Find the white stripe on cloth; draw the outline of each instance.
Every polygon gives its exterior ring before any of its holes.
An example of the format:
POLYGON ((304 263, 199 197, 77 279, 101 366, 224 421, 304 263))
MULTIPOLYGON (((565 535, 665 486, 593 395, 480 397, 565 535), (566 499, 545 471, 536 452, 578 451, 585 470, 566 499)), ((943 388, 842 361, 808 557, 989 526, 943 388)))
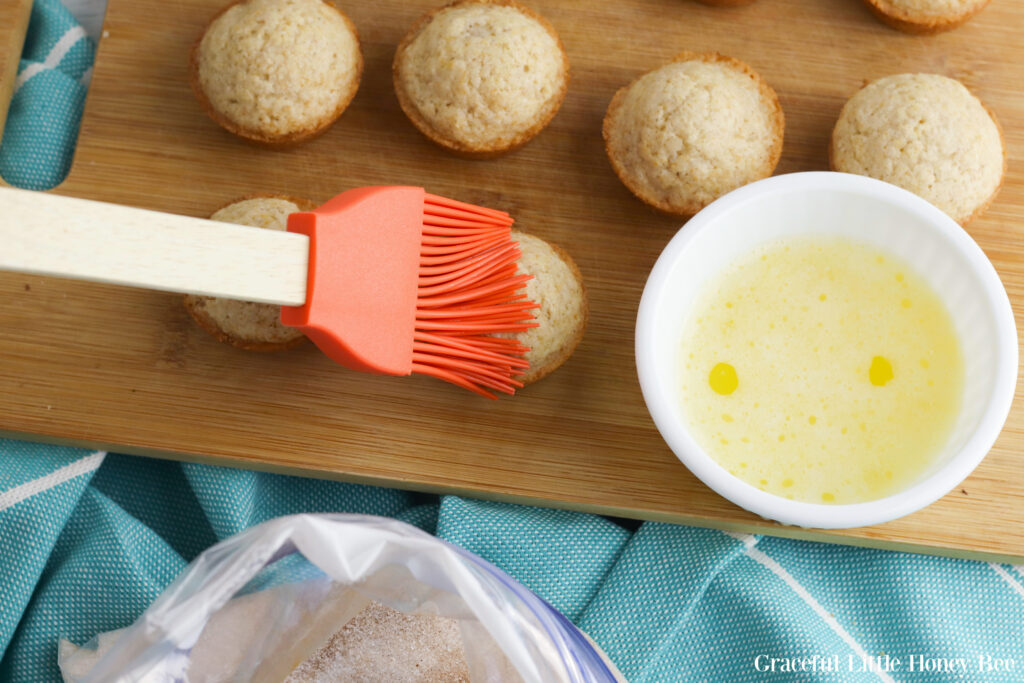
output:
POLYGON ((759 539, 755 536, 751 534, 744 534, 726 531, 722 531, 727 535, 744 544, 745 550, 748 550, 756 544, 759 539))
POLYGON ((18 91, 27 81, 37 74, 45 70, 56 68, 71 49, 78 41, 86 36, 85 30, 80 25, 76 25, 65 32, 49 52, 43 62, 30 64, 16 77, 14 92, 18 91))
POLYGON ((98 451, 53 471, 48 474, 0 493, 0 512, 5 510, 31 497, 39 494, 77 477, 97 469, 104 460, 106 452, 98 451))
MULTIPOLYGON (((1024 599, 1024 585, 1017 581, 1013 576, 997 563, 989 563, 989 567, 994 571, 1016 592, 1024 599)), ((1014 567, 1020 572, 1020 566, 1014 567)))
MULTIPOLYGON (((753 546, 757 539, 749 535, 734 534, 726 532, 730 536, 747 544, 746 554, 779 577, 852 649, 863 662, 869 662, 868 654, 838 622, 835 618, 826 611, 789 572, 768 555, 753 546)), ((894 679, 884 671, 873 666, 873 671, 883 681, 887 683, 895 683, 894 679)))

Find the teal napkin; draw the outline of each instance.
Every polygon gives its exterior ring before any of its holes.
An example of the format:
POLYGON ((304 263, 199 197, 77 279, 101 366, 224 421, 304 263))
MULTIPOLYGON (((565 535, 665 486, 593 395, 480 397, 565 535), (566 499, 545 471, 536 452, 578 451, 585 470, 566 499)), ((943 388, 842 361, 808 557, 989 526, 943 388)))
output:
POLYGON ((83 29, 57 0, 37 0, 33 6, 22 57, 0 149, 0 175, 11 185, 37 190, 48 189, 60 183, 69 171, 95 50, 93 45, 83 29))
MULTIPOLYGON (((58 682, 57 643, 60 637, 81 644, 99 632, 127 626, 201 550, 252 525, 280 515, 304 512, 351 512, 396 517, 461 546, 495 563, 562 611, 603 647, 630 681, 1024 681, 1024 567, 801 542, 663 524, 615 522, 598 516, 197 465, 175 463, 0 439, 0 682, 58 682)), ((60 182, 69 166, 93 47, 56 0, 36 0, 21 69, 23 83, 15 95, 0 151, 0 173, 11 184, 40 189, 60 182)))
POLYGON ((804 542, 653 523, 626 526, 599 516, 445 496, 439 497, 356 485, 0 440, 0 665, 0 681, 57 681, 56 646, 61 636, 81 645, 96 633, 127 626, 202 549, 245 528, 280 515, 307 512, 350 512, 398 517, 494 562, 563 612, 604 648, 630 681, 1021 681, 1024 675, 1024 568, 804 542))

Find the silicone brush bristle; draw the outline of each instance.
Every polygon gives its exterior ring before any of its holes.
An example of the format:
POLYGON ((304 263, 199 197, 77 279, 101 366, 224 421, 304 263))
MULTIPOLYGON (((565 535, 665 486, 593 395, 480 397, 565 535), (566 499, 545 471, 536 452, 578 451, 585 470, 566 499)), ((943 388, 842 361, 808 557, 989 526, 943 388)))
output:
POLYGON ((298 307, 282 307, 282 323, 301 329, 332 359, 355 370, 398 375, 416 372, 437 377, 494 399, 494 392, 511 393, 523 385, 514 378, 527 370, 526 347, 507 336, 537 325, 531 311, 539 306, 528 299, 523 288, 530 276, 517 273, 518 248, 511 238, 512 219, 507 213, 431 195, 416 187, 373 187, 346 191, 312 212, 295 213, 289 217, 288 230, 305 234, 311 239, 306 304, 298 307))
POLYGON ((486 336, 497 333, 514 333, 536 326, 532 312, 539 305, 527 299, 521 291, 529 276, 517 274, 517 262, 521 254, 511 236, 512 218, 506 213, 427 194, 424 203, 423 230, 413 354, 413 371, 443 379, 485 396, 495 397, 488 389, 510 394, 523 385, 513 377, 529 367, 523 356, 528 349, 512 339, 486 336))

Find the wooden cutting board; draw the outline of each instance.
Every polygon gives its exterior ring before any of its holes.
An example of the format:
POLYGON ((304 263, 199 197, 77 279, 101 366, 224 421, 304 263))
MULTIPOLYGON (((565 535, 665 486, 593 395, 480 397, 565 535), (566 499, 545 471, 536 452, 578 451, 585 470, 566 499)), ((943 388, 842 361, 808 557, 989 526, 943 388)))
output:
POLYGON ((6 118, 8 107, 15 81, 28 23, 32 4, 31 0, 9 0, 0 5, 0 132, 2 132, 6 118))
POLYGON ((221 0, 110 0, 73 169, 58 193, 203 217, 239 195, 273 191, 323 200, 348 187, 377 184, 423 184, 433 192, 508 210, 524 229, 564 246, 578 262, 588 285, 592 314, 586 338, 564 368, 510 400, 490 402, 431 379, 364 376, 335 367, 311 346, 282 355, 256 355, 219 344, 193 325, 176 296, 35 277, 0 275, 0 430, 8 435, 151 455, 744 531, 968 557, 1021 561, 1024 555, 1024 413, 1020 399, 995 448, 973 476, 938 503, 909 517, 876 527, 830 532, 780 527, 742 511, 702 486, 664 445, 644 408, 633 365, 633 321, 646 274, 680 222, 654 213, 632 197, 614 176, 603 151, 599 124, 614 90, 683 49, 726 53, 752 64, 778 92, 788 120, 780 173, 827 169, 827 140, 841 105, 865 80, 903 71, 939 72, 961 80, 991 106, 1002 122, 1009 154, 1007 182, 986 216, 970 227, 1005 281, 1019 320, 1024 320, 1024 62, 1024 3, 998 0, 964 28, 936 37, 909 37, 878 24, 859 0, 761 0, 744 8, 713 8, 685 0, 626 0, 596 3, 550 0, 531 1, 558 29, 572 61, 573 82, 562 109, 549 128, 520 152, 492 161, 458 160, 428 142, 404 118, 392 90, 390 66, 395 46, 412 22, 436 1, 340 2, 359 28, 366 60, 363 83, 350 109, 324 137, 289 151, 269 151, 247 145, 218 129, 198 107, 186 82, 186 52, 221 0))

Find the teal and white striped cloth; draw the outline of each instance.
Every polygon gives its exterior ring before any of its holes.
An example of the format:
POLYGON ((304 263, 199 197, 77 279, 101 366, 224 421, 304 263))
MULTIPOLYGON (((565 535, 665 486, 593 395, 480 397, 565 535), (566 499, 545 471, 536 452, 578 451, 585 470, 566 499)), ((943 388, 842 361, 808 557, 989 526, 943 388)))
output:
MULTIPOLYGON (((1024 681, 1024 567, 817 544, 652 523, 622 524, 597 516, 189 464, 182 464, 0 439, 0 682, 58 682, 57 643, 61 636, 81 644, 97 633, 129 625, 199 551, 252 525, 280 515, 303 512, 352 512, 397 517, 468 549, 498 565, 557 607, 601 644, 630 681, 922 681, 1024 681)), ((92 49, 56 0, 37 0, 17 91, 0 151, 0 173, 12 184, 36 188, 51 187, 67 173, 92 49)))
POLYGON ((34 3, 0 150, 0 175, 11 185, 35 190, 49 189, 63 180, 69 170, 95 51, 93 43, 68 11, 57 0, 41 0, 34 3))

